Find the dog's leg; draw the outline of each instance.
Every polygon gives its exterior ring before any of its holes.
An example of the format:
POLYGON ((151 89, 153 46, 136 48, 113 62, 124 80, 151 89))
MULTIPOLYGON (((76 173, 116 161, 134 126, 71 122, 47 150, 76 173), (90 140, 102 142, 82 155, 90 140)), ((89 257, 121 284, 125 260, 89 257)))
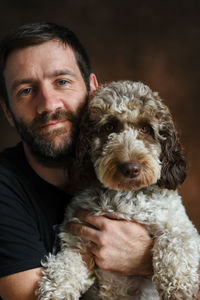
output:
POLYGON ((190 300, 197 299, 197 295, 199 284, 198 272, 199 262, 199 254, 197 233, 193 230, 187 231, 189 227, 193 225, 185 220, 185 232, 183 227, 182 232, 176 229, 164 233, 155 240, 153 251, 153 259, 154 273, 153 282, 155 283, 161 299, 174 300, 190 300))
POLYGON ((52 255, 48 257, 47 262, 43 263, 44 267, 42 279, 39 282, 39 287, 36 293, 38 300, 65 300, 63 299, 72 300, 78 300, 83 293, 94 283, 94 277, 92 276, 92 272, 88 270, 81 257, 80 253, 67 247, 64 251, 60 252, 55 256, 52 255))

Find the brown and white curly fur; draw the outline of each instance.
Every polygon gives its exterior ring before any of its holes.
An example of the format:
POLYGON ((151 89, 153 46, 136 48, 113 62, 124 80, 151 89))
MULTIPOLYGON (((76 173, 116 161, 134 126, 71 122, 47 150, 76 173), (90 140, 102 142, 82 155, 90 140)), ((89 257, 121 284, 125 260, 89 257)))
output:
POLYGON ((96 177, 92 174, 91 178, 98 178, 99 186, 85 190, 77 195, 67 209, 66 216, 60 235, 61 243, 61 252, 54 256, 50 256, 44 266, 43 277, 39 284, 38 299, 42 300, 51 299, 79 299, 84 293, 84 299, 126 300, 130 299, 143 300, 170 299, 182 299, 186 300, 195 299, 199 287, 198 270, 200 258, 200 241, 198 233, 188 218, 176 189, 185 179, 185 161, 182 155, 180 145, 170 112, 158 95, 147 86, 139 82, 121 81, 102 85, 90 100, 81 124, 80 134, 77 145, 78 157, 83 167, 83 173, 88 180, 89 173, 95 172, 96 177), (80 252, 86 251, 89 244, 65 231, 65 224, 71 220, 78 209, 86 209, 91 211, 96 215, 104 215, 108 212, 127 220, 134 220, 144 225, 154 239, 153 254, 153 261, 154 275, 152 280, 141 276, 126 276, 114 274, 100 270, 95 266, 89 271, 81 258, 80 252))

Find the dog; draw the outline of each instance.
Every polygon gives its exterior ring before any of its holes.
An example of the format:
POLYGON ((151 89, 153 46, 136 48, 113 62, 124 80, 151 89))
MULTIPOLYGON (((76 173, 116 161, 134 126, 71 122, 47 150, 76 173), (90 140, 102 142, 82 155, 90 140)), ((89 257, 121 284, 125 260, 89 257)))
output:
POLYGON ((199 286, 198 271, 200 259, 200 239, 197 231, 187 216, 176 188, 184 181, 186 174, 186 166, 178 136, 168 107, 164 104, 159 95, 141 82, 119 81, 102 85, 90 99, 80 125, 80 132, 77 143, 77 159, 82 167, 82 178, 90 175, 92 179, 96 178, 96 186, 87 188, 74 197, 71 203, 66 210, 65 219, 60 231, 61 250, 56 256, 50 255, 44 263, 43 276, 39 283, 37 294, 40 300, 54 299, 58 300, 69 299, 77 300, 84 294, 84 299, 119 300, 133 300, 182 299, 187 300, 196 299, 199 286), (133 220, 144 225, 154 240, 152 252, 154 273, 153 278, 138 276, 125 276, 104 271, 95 266, 89 269, 83 261, 81 254, 85 252, 90 244, 71 234, 66 232, 66 224, 70 221, 80 221, 74 218, 76 210, 85 209, 90 211, 95 215, 105 215, 109 213, 126 220, 133 220))

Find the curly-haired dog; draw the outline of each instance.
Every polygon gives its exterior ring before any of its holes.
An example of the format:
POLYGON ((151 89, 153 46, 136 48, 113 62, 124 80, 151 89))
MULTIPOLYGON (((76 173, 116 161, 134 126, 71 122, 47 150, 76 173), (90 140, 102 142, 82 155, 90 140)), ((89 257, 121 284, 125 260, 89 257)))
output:
POLYGON ((167 299, 196 299, 199 284, 197 271, 199 266, 200 252, 200 241, 198 233, 188 218, 176 189, 185 179, 185 163, 170 112, 156 93, 152 92, 150 88, 144 84, 127 81, 120 81, 101 86, 89 102, 87 110, 80 126, 81 130, 78 143, 78 155, 82 164, 87 167, 92 165, 99 183, 99 187, 87 189, 74 198, 66 212, 66 218, 60 234, 61 244, 61 252, 54 256, 50 256, 44 266, 43 277, 39 284, 38 299, 79 299, 85 292, 84 299, 103 299, 112 300, 129 299, 144 300, 167 299), (86 251, 89 243, 65 232, 65 224, 71 220, 78 209, 87 209, 98 215, 104 215, 109 212, 124 219, 137 221, 145 226, 154 239, 153 254, 154 275, 152 280, 141 276, 124 276, 103 271, 95 267, 88 270, 83 261, 80 253, 86 251))

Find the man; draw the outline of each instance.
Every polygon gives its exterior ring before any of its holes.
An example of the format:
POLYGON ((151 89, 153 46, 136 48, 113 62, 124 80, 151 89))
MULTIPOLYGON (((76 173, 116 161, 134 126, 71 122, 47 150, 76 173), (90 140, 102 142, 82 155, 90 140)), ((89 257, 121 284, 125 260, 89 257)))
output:
MULTIPOLYGON (((5 300, 18 300, 35 299, 35 291, 37 287, 37 283, 41 276, 41 261, 49 252, 56 253, 56 226, 62 222, 65 208, 70 200, 70 196, 67 192, 67 188, 70 184, 68 177, 68 161, 72 152, 77 129, 77 124, 88 95, 93 93, 98 87, 96 76, 91 72, 89 60, 82 46, 73 33, 66 28, 48 23, 36 23, 23 26, 2 41, 0 47, 0 87, 1 105, 10 124, 17 129, 22 141, 16 147, 4 150, 0 156, 0 296, 5 300)), ((105 270, 131 275, 140 274, 145 276, 152 273, 151 260, 151 253, 152 241, 145 229, 140 225, 133 222, 118 220, 113 216, 103 217, 96 217, 85 211, 81 211, 76 214, 83 221, 90 224, 93 228, 79 224, 69 224, 68 230, 84 239, 92 241, 94 245, 90 250, 98 266, 105 270)))

